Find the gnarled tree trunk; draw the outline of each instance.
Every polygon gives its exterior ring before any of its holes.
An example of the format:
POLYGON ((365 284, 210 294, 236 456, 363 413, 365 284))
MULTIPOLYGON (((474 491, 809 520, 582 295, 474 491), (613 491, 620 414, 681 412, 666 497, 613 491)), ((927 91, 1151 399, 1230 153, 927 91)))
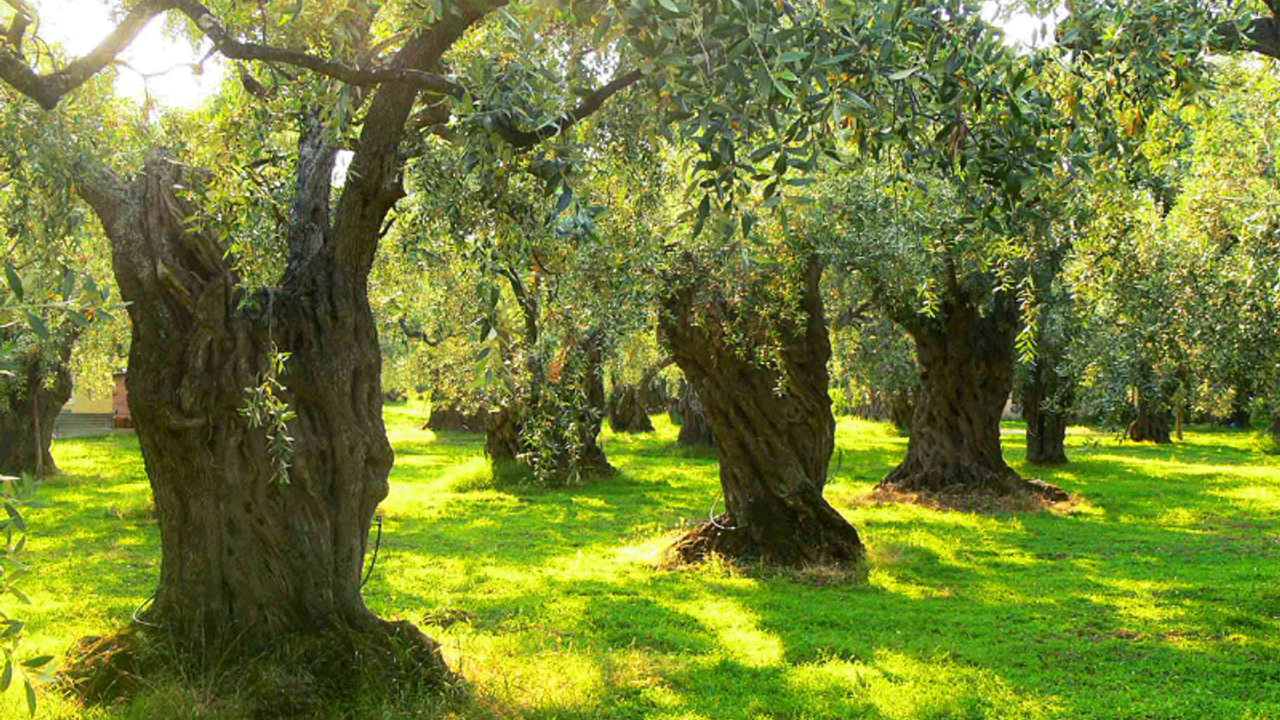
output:
POLYGON ((646 433, 655 431, 649 415, 649 406, 655 394, 652 388, 658 373, 673 362, 669 358, 643 371, 640 381, 635 384, 615 383, 613 392, 609 400, 608 412, 610 426, 614 432, 625 433, 646 433))
POLYGON ((639 384, 616 384, 609 400, 609 423, 612 430, 617 433, 646 433, 653 432, 655 428, 642 402, 639 384))
POLYGON ((184 170, 165 159, 150 160, 140 181, 93 199, 112 239, 117 280, 131 316, 133 332, 127 379, 129 401, 155 501, 161 536, 161 578, 149 616, 189 651, 225 653, 233 642, 261 643, 285 634, 348 631, 404 636, 414 642, 425 665, 445 673, 436 645, 408 624, 383 622, 365 607, 360 591, 368 533, 375 508, 386 495, 393 455, 383 427, 379 345, 366 291, 367 266, 372 257, 341 258, 327 230, 328 180, 334 153, 320 144, 303 146, 299 184, 316 179, 317 189, 300 191, 295 216, 314 220, 292 228, 290 264, 282 285, 244 305, 234 274, 213 237, 186 223, 194 212, 176 195, 184 170), (297 417, 286 424, 293 452, 280 451, 281 432, 252 426, 241 411, 249 400, 245 389, 260 386, 275 351, 289 354, 276 390, 297 417))
MULTIPOLYGON (((415 677, 437 683, 449 677, 437 645, 408 623, 387 623, 367 609, 360 594, 365 552, 374 510, 386 494, 393 455, 383 427, 379 345, 366 284, 387 212, 404 193, 396 148, 419 91, 405 84, 388 84, 373 92, 337 211, 330 220, 330 186, 336 152, 320 120, 314 116, 300 132, 296 184, 287 233, 289 255, 278 285, 246 303, 221 242, 190 219, 198 216, 178 192, 199 182, 200 174, 161 157, 150 160, 138 180, 124 181, 102 165, 77 166, 78 188, 100 219, 112 246, 114 272, 132 320, 133 334, 127 380, 130 406, 155 501, 161 540, 161 577, 148 617, 184 652, 217 659, 290 635, 315 634, 332 639, 362 637, 365 649, 398 639, 402 649, 378 657, 412 658, 415 677), (267 427, 252 427, 243 413, 252 388, 263 387, 275 351, 289 355, 272 391, 297 415, 273 433, 279 413, 266 412, 267 427)), ((406 43, 398 57, 405 67, 429 68, 482 12, 467 8, 447 16, 406 43)), ((380 673, 396 663, 374 660, 380 673)))
POLYGON ((696 387, 685 378, 681 383, 671 414, 674 422, 678 420, 680 428, 677 439, 677 444, 695 447, 716 447, 715 435, 696 387))
POLYGON ((486 430, 488 410, 465 411, 454 405, 444 405, 439 407, 433 406, 430 417, 422 429, 438 431, 477 432, 486 430))
POLYGON ((878 485, 883 489, 939 495, 1038 493, 1050 499, 1066 499, 1062 490, 1042 482, 1023 480, 1003 459, 1000 437, 1001 414, 1011 392, 1018 311, 1006 294, 999 296, 992 311, 984 315, 975 302, 953 288, 933 318, 912 315, 905 324, 915 340, 921 380, 906 459, 878 485))
POLYGON ((919 390, 916 386, 909 388, 900 388, 886 395, 886 403, 888 420, 901 432, 909 432, 916 404, 916 400, 919 390))
POLYGON ((0 399, 0 475, 20 476, 26 474, 39 477, 57 473, 57 468, 50 451, 57 416, 71 395, 72 384, 68 366, 73 339, 56 347, 58 359, 51 367, 40 358, 27 358, 14 378, 9 380, 8 389, 0 399), (51 376, 52 384, 46 384, 46 379, 51 376))
POLYGON ((1062 394, 1064 390, 1059 386, 1063 381, 1051 367, 1045 367, 1051 358, 1037 358, 1036 365, 1028 370, 1028 378, 1021 390, 1021 401, 1026 428, 1027 462, 1034 464, 1063 464, 1069 462, 1065 453, 1065 437, 1070 418, 1059 408, 1068 401, 1062 394))
POLYGON ((579 470, 596 474, 610 474, 617 472, 608 461, 598 441, 607 410, 603 363, 604 344, 603 333, 597 329, 587 333, 579 348, 583 365, 580 378, 582 404, 569 409, 577 418, 576 456, 566 461, 575 465, 579 470))
POLYGON ((1128 427, 1126 433, 1129 439, 1135 442, 1152 442, 1158 444, 1172 444, 1171 433, 1170 410, 1146 399, 1140 399, 1137 405, 1138 416, 1128 427))
POLYGON ((789 322, 776 329, 781 345, 777 367, 744 357, 726 336, 724 326, 735 321, 723 300, 712 291, 689 285, 673 288, 665 299, 659 333, 678 365, 697 390, 719 446, 721 484, 726 511, 686 536, 672 548, 681 559, 692 562, 714 552, 735 558, 755 558, 784 565, 859 561, 865 552, 857 532, 823 497, 828 463, 834 447, 834 422, 828 390, 827 365, 831 352, 819 287, 821 268, 814 259, 803 268, 802 302, 805 319, 789 322))
POLYGON ((485 453, 494 462, 514 462, 522 452, 520 439, 521 427, 520 408, 510 405, 503 405, 489 411, 486 417, 486 434, 485 453))

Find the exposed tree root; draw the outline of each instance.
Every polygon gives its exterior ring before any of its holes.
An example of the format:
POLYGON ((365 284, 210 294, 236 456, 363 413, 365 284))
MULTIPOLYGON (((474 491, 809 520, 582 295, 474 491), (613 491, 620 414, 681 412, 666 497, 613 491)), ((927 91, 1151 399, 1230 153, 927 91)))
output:
POLYGON ((996 471, 972 464, 955 465, 944 468, 915 468, 904 462, 876 486, 873 497, 880 500, 917 502, 929 506, 972 511, 1036 511, 1050 504, 1070 500, 1069 494, 1057 486, 1038 479, 1024 479, 1011 469, 996 471))
POLYGON ((876 489, 902 493, 913 493, 944 497, 951 495, 977 496, 986 495, 998 497, 1028 495, 1039 497, 1048 502, 1060 502, 1068 499, 1069 495, 1059 487, 1037 479, 1025 479, 1008 467, 995 470, 971 463, 936 466, 926 466, 908 461, 901 464, 877 485, 876 489))
POLYGON ((337 706, 368 698, 389 701, 425 693, 442 697, 462 694, 461 680, 445 666, 438 644, 409 623, 375 620, 366 628, 339 627, 327 633, 287 635, 264 645, 252 645, 245 639, 225 646, 225 655, 211 658, 180 651, 162 631, 136 626, 106 637, 85 637, 74 646, 57 680, 66 694, 90 706, 116 703, 170 682, 198 689, 201 695, 232 699, 254 718, 317 718, 337 706))
POLYGON ((699 563, 715 557, 744 562, 762 562, 769 565, 796 568, 812 566, 850 566, 860 564, 865 557, 865 549, 855 529, 824 501, 821 509, 813 516, 789 523, 787 529, 763 527, 748 528, 726 513, 698 526, 675 542, 667 551, 667 565, 672 566, 699 563))

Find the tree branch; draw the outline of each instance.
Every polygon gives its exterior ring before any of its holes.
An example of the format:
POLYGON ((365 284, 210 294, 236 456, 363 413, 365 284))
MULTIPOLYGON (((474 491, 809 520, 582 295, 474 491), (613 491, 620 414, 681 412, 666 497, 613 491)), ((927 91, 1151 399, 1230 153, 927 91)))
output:
POLYGON ((0 78, 48 110, 52 110, 66 94, 79 87, 108 65, 129 46, 150 20, 171 8, 174 0, 143 0, 131 9, 120 24, 90 53, 72 62, 62 69, 46 75, 38 75, 12 47, 0 48, 0 78))
POLYGON ((438 75, 409 67, 357 67, 296 51, 263 44, 241 42, 235 39, 198 0, 142 0, 130 10, 123 20, 93 51, 56 72, 39 76, 19 54, 21 34, 27 26, 16 20, 9 32, 9 47, 0 48, 0 78, 47 109, 53 110, 65 95, 79 87, 110 64, 132 43, 151 19, 171 10, 177 10, 192 20, 203 33, 213 41, 216 50, 229 59, 285 64, 301 68, 357 86, 369 86, 384 83, 404 84, 429 93, 461 97, 465 91, 461 86, 438 75), (16 43, 12 36, 16 31, 19 35, 16 43))
POLYGON ((509 144, 518 149, 528 148, 545 139, 561 134, 574 125, 598 111, 605 101, 618 92, 640 81, 643 77, 643 73, 637 69, 619 76, 583 98, 578 106, 560 117, 557 121, 531 131, 526 131, 510 126, 504 126, 499 129, 499 133, 509 144))
POLYGON ((223 28, 209 10, 199 0, 172 0, 176 9, 192 20, 202 32, 213 42, 216 49, 227 58, 247 61, 251 60, 295 66, 356 86, 367 86, 390 82, 406 84, 429 93, 461 97, 465 91, 461 86, 438 75, 411 68, 399 67, 375 67, 363 68, 321 58, 302 52, 263 44, 240 42, 223 28))
POLYGON ((1223 23, 1217 26, 1213 45, 1215 50, 1226 51, 1245 50, 1280 60, 1280 30, 1277 25, 1276 8, 1280 3, 1272 7, 1273 17, 1269 18, 1260 17, 1251 19, 1242 30, 1235 22, 1223 23))
POLYGON ((434 338, 429 337, 425 332, 411 327, 405 319, 402 317, 398 319, 398 326, 405 335, 409 339, 424 343, 430 347, 437 347, 441 342, 443 338, 438 337, 434 338))

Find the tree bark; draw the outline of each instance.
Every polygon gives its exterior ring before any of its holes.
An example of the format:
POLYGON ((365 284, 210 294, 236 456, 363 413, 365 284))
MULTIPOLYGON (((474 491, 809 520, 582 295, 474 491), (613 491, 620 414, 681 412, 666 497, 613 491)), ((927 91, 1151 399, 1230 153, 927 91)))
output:
POLYGON ((655 429, 641 399, 641 388, 639 384, 616 384, 609 400, 609 424, 614 433, 650 433, 655 429))
POLYGON ((1028 370, 1028 378, 1022 389, 1021 401, 1026 428, 1027 462, 1041 465, 1068 463, 1065 451, 1066 430, 1070 420, 1069 416, 1058 408, 1065 404, 1060 385, 1061 380, 1052 367, 1045 367, 1052 359, 1048 357, 1038 357, 1034 366, 1028 370))
POLYGON ((640 381, 634 384, 615 383, 608 405, 609 423, 614 432, 625 433, 646 433, 655 431, 649 415, 649 407, 654 397, 653 386, 659 372, 672 363, 669 358, 643 371, 640 381))
MULTIPOLYGON (((241 638, 260 643, 287 634, 343 630, 407 636, 417 643, 425 665, 445 673, 435 645, 409 625, 383 622, 366 609, 360 591, 366 541, 375 508, 386 495, 393 455, 383 427, 379 345, 367 297, 366 274, 338 260, 322 232, 328 222, 312 223, 310 237, 290 238, 293 249, 311 249, 292 256, 283 287, 262 293, 246 303, 215 239, 185 221, 195 213, 174 191, 184 180, 179 165, 155 158, 137 184, 118 188, 114 211, 100 208, 112 237, 117 278, 133 323, 127 393, 156 505, 162 552, 160 583, 149 616, 189 651, 222 653, 241 638), (266 429, 251 427, 243 413, 247 389, 261 385, 270 352, 290 355, 278 380, 282 397, 297 416, 286 426, 292 442, 287 479, 281 476, 280 453, 266 429)), ((302 215, 327 214, 327 184, 319 195, 302 192, 316 203, 302 215)), ((327 176, 332 166, 332 152, 326 158, 300 158, 300 166, 314 159, 313 173, 327 176)))
POLYGON ((8 383, 8 390, 0 400, 0 474, 14 476, 26 474, 38 477, 55 474, 58 470, 50 452, 57 416, 71 395, 72 383, 68 367, 73 342, 66 342, 56 347, 57 361, 51 366, 39 357, 28 358, 23 364, 20 375, 8 383), (51 376, 53 384, 46 386, 46 379, 51 376))
POLYGON ((1158 444, 1172 444, 1170 425, 1170 411, 1149 400, 1140 399, 1137 405, 1138 417, 1127 427, 1127 435, 1133 442, 1152 442, 1158 444))
POLYGON ((445 405, 440 407, 433 406, 431 414, 424 428, 434 431, 453 431, 478 432, 486 429, 488 411, 484 410, 469 412, 462 410, 457 405, 445 405))
POLYGON ((503 405, 489 411, 486 416, 486 434, 485 453, 493 462, 515 462, 522 452, 520 439, 521 423, 519 416, 519 408, 508 405, 503 405))
POLYGON ((582 384, 581 395, 584 401, 581 406, 571 409, 577 416, 577 444, 576 457, 571 460, 581 469, 595 474, 611 474, 616 472, 597 441, 607 412, 607 404, 603 373, 604 347, 603 333, 597 329, 588 332, 580 347, 584 366, 580 380, 582 384))
POLYGON ((915 408, 919 388, 900 388, 889 394, 886 401, 888 413, 888 419, 899 432, 909 432, 915 408))
POLYGON ((686 379, 682 381, 674 406, 673 420, 678 420, 680 429, 677 439, 677 444, 694 447, 716 447, 716 438, 697 390, 698 389, 686 379))
MULTIPOLYGON (((857 532, 823 497, 828 463, 834 447, 834 422, 828 390, 827 365, 831 352, 819 286, 821 267, 813 258, 804 265, 801 293, 802 320, 779 321, 776 333, 781 346, 776 366, 743 356, 726 336, 725 328, 738 320, 719 295, 695 285, 674 286, 665 298, 659 333, 681 369, 697 390, 719 446, 721 485, 726 511, 678 541, 672 550, 683 561, 694 561, 715 554, 793 566, 824 562, 847 563, 859 561, 866 554, 857 532)), ((701 276, 693 271, 685 277, 701 276)))
POLYGON ((879 484, 880 489, 936 495, 947 495, 1035 493, 1052 500, 1066 499, 1065 493, 1052 485, 1023 479, 1003 461, 999 423, 1012 386, 1018 311, 1007 294, 998 296, 992 310, 983 314, 976 303, 954 288, 948 292, 933 318, 913 315, 904 324, 915 340, 921 380, 906 459, 879 484))

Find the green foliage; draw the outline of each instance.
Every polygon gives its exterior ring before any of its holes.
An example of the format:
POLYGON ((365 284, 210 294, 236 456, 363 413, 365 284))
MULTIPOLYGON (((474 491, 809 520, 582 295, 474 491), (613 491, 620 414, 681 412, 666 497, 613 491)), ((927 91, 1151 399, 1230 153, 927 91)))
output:
POLYGON ((289 433, 288 422, 296 418, 297 414, 280 395, 286 390, 278 379, 285 371, 285 366, 290 354, 280 352, 274 345, 267 356, 268 369, 260 374, 260 385, 244 389, 247 395, 245 405, 238 411, 245 417, 250 428, 265 428, 268 441, 268 452, 273 465, 273 478, 282 484, 288 484, 293 448, 293 438, 289 433))
MULTIPOLYGON (((31 600, 18 585, 22 578, 30 574, 29 568, 23 563, 28 530, 21 508, 30 504, 34 496, 34 482, 15 477, 0 476, 0 501, 5 515, 0 521, 0 530, 4 535, 4 543, 0 547, 0 598, 12 598, 25 605, 31 605, 31 600)), ((0 672, 0 695, 17 686, 20 681, 28 713, 34 715, 37 708, 35 685, 50 680, 54 658, 50 655, 22 657, 26 654, 21 648, 26 622, 10 610, 0 610, 0 651, 3 657, 3 668, 0 672)))

